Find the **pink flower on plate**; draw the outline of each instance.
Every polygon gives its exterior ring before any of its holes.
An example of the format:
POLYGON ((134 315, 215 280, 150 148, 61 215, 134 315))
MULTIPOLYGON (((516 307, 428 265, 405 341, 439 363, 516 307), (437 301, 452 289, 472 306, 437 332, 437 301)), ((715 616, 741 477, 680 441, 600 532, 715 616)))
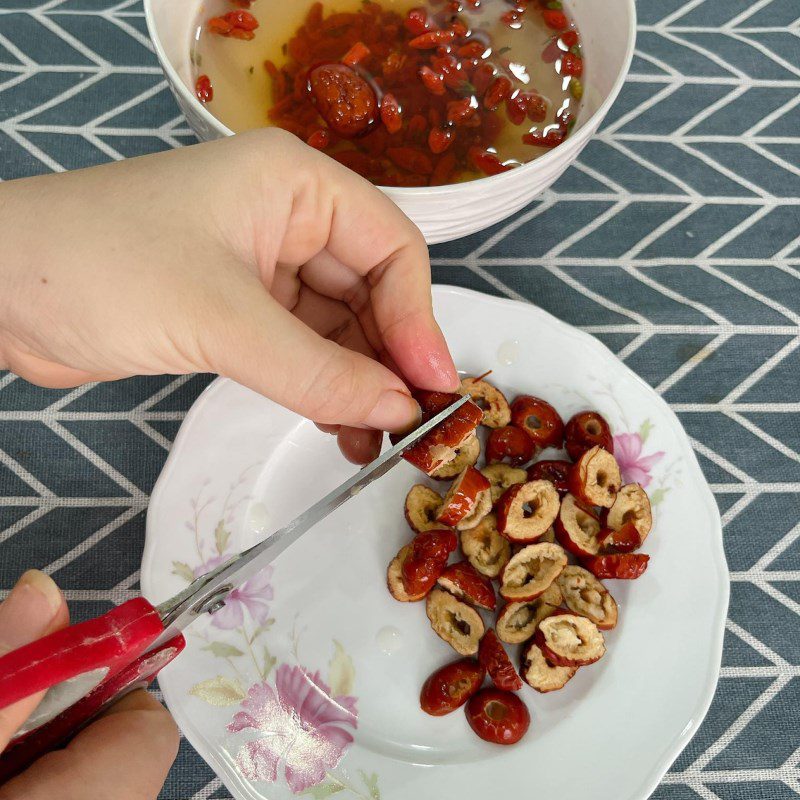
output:
POLYGON ((230 630, 240 627, 244 621, 244 611, 247 610, 254 621, 259 625, 264 624, 268 618, 270 608, 268 601, 272 601, 274 594, 270 581, 273 570, 273 566, 268 566, 230 593, 226 599, 224 607, 212 615, 212 623, 215 627, 226 630, 230 630))
POLYGON ((354 737, 345 727, 357 728, 356 698, 349 696, 330 697, 330 689, 322 680, 319 671, 312 674, 304 668, 283 664, 277 669, 274 688, 266 682, 254 684, 228 726, 230 733, 253 729, 260 731, 260 738, 249 741, 241 747, 236 757, 237 766, 246 779, 276 782, 281 763, 287 784, 293 793, 298 794, 322 781, 328 771, 336 767, 354 737))
POLYGON ((641 436, 637 433, 622 433, 614 436, 614 455, 619 465, 624 483, 639 483, 644 489, 651 481, 651 470, 666 454, 662 451, 658 451, 647 456, 642 456, 643 442, 641 436))

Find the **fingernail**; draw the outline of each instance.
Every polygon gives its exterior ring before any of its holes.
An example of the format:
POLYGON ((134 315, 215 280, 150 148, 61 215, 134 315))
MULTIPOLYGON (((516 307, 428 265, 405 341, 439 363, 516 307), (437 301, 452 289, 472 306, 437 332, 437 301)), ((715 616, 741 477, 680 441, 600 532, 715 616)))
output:
POLYGON ((365 420, 365 424, 374 429, 398 433, 402 433, 417 426, 421 420, 421 409, 415 400, 408 395, 394 390, 388 390, 381 395, 377 403, 365 420))
POLYGON ((22 575, 4 602, 0 606, 0 651, 15 649, 44 634, 55 617, 61 606, 61 594, 57 586, 49 576, 38 570, 29 570, 22 575))

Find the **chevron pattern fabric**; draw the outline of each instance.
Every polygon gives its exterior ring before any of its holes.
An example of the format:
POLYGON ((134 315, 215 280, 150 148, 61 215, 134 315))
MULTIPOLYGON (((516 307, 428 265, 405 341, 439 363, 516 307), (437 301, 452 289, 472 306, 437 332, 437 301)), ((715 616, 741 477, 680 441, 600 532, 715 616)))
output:
MULTIPOLYGON (((653 796, 657 800, 778 800, 800 798, 800 199, 800 3, 796 0, 640 0, 638 43, 631 74, 603 129, 559 182, 516 218, 472 237, 432 249, 435 280, 535 303, 596 336, 665 397, 685 425, 722 513, 732 592, 720 686, 706 722, 653 796)), ((209 377, 150 377, 65 391, 42 390, 6 374, 0 380, 0 597, 26 567, 43 567, 63 586, 78 620, 136 595, 147 499, 181 420, 209 377)), ((149 42, 140 0, 0 0, 0 179, 65 170, 190 144, 195 140, 169 94, 149 42)), ((197 755, 185 745, 162 793, 163 800, 228 798, 226 790, 197 755)))

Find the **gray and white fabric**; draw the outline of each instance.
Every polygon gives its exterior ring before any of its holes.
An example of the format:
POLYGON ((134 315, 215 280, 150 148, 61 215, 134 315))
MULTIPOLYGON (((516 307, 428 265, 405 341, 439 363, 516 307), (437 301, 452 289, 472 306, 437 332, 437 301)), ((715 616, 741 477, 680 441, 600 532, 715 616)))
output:
MULTIPOLYGON (((659 800, 782 800, 800 797, 800 214, 800 2, 794 0, 640 0, 638 44, 629 79, 599 135, 555 186, 516 218, 467 239, 433 248, 434 280, 529 301, 598 337, 662 394, 677 412, 690 435, 722 514, 733 587, 721 679, 708 719, 653 796, 659 800)), ((136 594, 148 495, 180 422, 208 377, 150 377, 68 391, 44 391, 6 374, 0 377, 0 588, 7 591, 24 568, 43 567, 64 587, 77 619, 98 613, 136 594)), ((5 179, 81 167, 193 143, 193 139, 162 79, 137 0, 0 0, 0 177, 5 179)), ((162 793, 164 800, 228 797, 203 760, 185 745, 162 793)))

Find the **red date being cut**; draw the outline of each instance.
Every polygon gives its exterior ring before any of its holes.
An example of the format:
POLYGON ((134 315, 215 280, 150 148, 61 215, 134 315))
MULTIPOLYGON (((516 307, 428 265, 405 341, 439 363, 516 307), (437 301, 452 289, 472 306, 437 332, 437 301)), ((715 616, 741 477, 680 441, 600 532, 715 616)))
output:
POLYGON ((567 422, 564 432, 567 454, 574 460, 578 460, 582 454, 593 447, 598 446, 613 454, 613 440, 609 426, 605 419, 598 413, 593 411, 584 411, 576 414, 567 422))
POLYGON ((331 130, 343 138, 351 138, 367 132, 375 123, 379 116, 378 106, 375 92, 365 79, 348 66, 340 63, 328 63, 317 66, 309 72, 307 88, 310 99, 331 130))
POLYGON ((443 716, 462 706, 480 687, 485 677, 485 668, 472 658, 465 658, 446 665, 433 673, 424 683, 420 695, 420 705, 423 711, 434 716, 443 716))
POLYGON ((467 719, 474 732, 482 739, 489 742, 504 745, 515 744, 524 736, 530 726, 530 715, 527 708, 517 695, 510 692, 491 688, 486 688, 473 695, 466 706, 467 719))
POLYGON ((517 673, 504 648, 493 629, 489 629, 481 641, 478 656, 479 662, 486 670, 497 688, 508 691, 517 691, 523 686, 522 681, 517 673))
POLYGON ((564 431, 564 427, 561 417, 553 406, 542 399, 529 395, 520 395, 511 403, 511 415, 512 423, 526 432, 530 437, 536 447, 542 449, 549 447, 561 447, 564 431))
POLYGON ((534 444, 528 435, 519 428, 511 426, 492 429, 487 439, 486 450, 487 464, 507 463, 514 466, 526 463, 532 458, 534 451, 534 444))

